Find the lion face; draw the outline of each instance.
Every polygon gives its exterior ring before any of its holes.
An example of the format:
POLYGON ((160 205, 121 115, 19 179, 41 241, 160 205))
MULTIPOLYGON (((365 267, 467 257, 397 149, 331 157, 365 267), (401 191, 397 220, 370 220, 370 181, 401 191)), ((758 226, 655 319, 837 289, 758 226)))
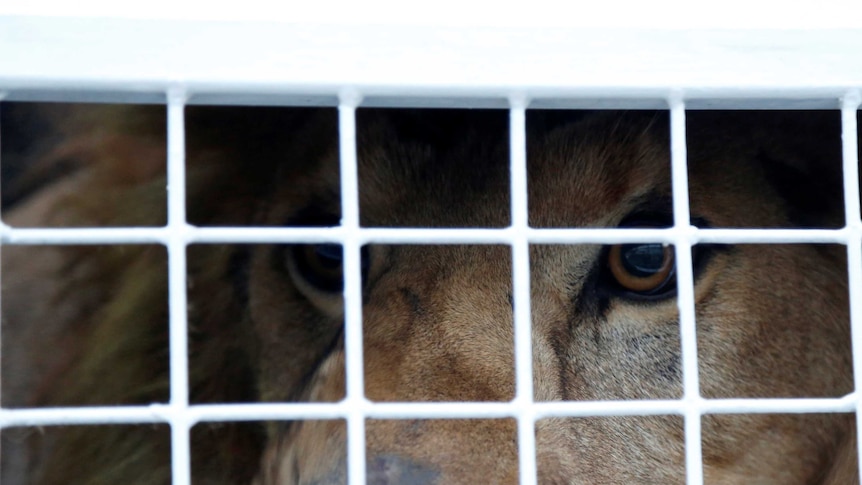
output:
MULTIPOLYGON (((369 245, 363 248, 363 333, 365 394, 372 401, 508 401, 514 397, 511 250, 496 245, 369 245)), ((795 245, 697 245, 693 251, 701 395, 707 398, 744 397, 836 397, 851 392, 846 280, 842 247, 795 245)), ((682 396, 679 330, 672 248, 653 244, 627 245, 533 245, 530 250, 534 390, 536 401, 583 400, 676 399, 682 396)), ((529 216, 532 227, 666 227, 672 224, 667 118, 655 115, 606 114, 565 125, 529 142, 529 216)), ((360 211, 363 227, 504 227, 510 224, 505 117, 488 124, 490 134, 472 133, 442 149, 399 137, 398 128, 360 111, 360 211)), ((327 245, 260 248, 250 260, 250 315, 261 346, 261 388, 264 400, 336 401, 344 397, 340 247, 327 245)), ((536 428, 539 483, 684 483, 683 419, 679 416, 540 419, 536 428)), ((517 432, 514 420, 367 420, 368 483, 517 483, 517 432)), ((797 208, 770 179, 764 160, 785 156, 791 169, 804 152, 782 146, 765 119, 755 117, 748 139, 722 140, 721 120, 708 113, 689 114, 691 210, 693 223, 701 227, 780 227, 792 225, 797 208)), ((704 474, 709 483, 809 483, 821 476, 849 422, 843 415, 706 415, 703 421, 704 474)), ((345 425, 340 421, 295 422, 271 431, 259 481, 266 484, 341 483, 345 478, 345 425)), ((261 218, 266 224, 332 225, 338 222, 336 153, 325 155, 312 178, 299 179, 273 194, 273 204, 261 218)), ((840 145, 823 148, 823 157, 835 156, 840 145)), ((835 213, 822 215, 822 224, 831 224, 835 213)))
MULTIPOLYGON (((166 283, 163 252, 122 248, 100 262, 92 250, 53 254, 34 267, 30 252, 4 247, 4 383, 4 406, 108 404, 144 404, 167 399, 166 283), (82 357, 77 363, 30 351, 31 340, 82 357), (102 304, 75 291, 85 284, 123 304, 102 304), (106 351, 105 335, 117 337, 106 351), (45 300, 31 312, 31 300, 45 300)), ((337 402, 346 395, 342 247, 331 244, 197 245, 189 247, 190 402, 337 402)), ((374 402, 506 402, 515 396, 512 252, 509 246, 369 244, 361 249, 364 396, 374 402)), ((821 244, 697 244, 692 251, 700 392, 703 398, 837 397, 852 392, 846 260, 843 247, 821 244)), ((533 244, 529 250, 534 400, 542 402, 680 399, 683 393, 674 247, 644 244, 533 244)), ((508 122, 505 112, 359 110, 357 114, 360 224, 365 227, 502 228, 510 225, 508 122)), ((689 112, 687 122, 691 223, 702 228, 839 227, 843 224, 838 117, 820 113, 689 112)), ((195 225, 335 226, 341 217, 335 112, 188 108, 188 218, 195 225)), ((668 227, 673 223, 667 114, 606 112, 571 118, 544 113, 528 119, 529 224, 533 227, 668 227)), ((54 184, 41 180, 40 190, 3 215, 7 223, 38 226, 72 214, 72 221, 116 221, 120 211, 136 224, 163 224, 163 150, 137 148, 165 145, 152 133, 163 133, 164 113, 143 108, 95 111, 117 137, 71 135, 62 157, 77 153, 78 171, 54 184), (107 144, 141 156, 134 172, 107 144), (65 197, 75 191, 85 194, 70 205, 65 197)), ((852 415, 828 414, 706 414, 702 420, 703 467, 707 484, 846 484, 858 482, 852 415)), ((535 425, 538 484, 685 483, 684 421, 680 415, 542 418, 535 425)), ((517 422, 500 419, 366 420, 367 484, 518 483, 517 422)), ((192 433, 193 478, 199 483, 330 484, 346 482, 346 427, 343 420, 271 423, 267 428, 200 424, 192 433)), ((22 457, 20 466, 3 462, 3 481, 35 483, 164 483, 171 471, 166 429, 155 440, 135 430, 108 431, 87 427, 58 433, 44 444, 24 446, 4 437, 4 456, 22 457)))

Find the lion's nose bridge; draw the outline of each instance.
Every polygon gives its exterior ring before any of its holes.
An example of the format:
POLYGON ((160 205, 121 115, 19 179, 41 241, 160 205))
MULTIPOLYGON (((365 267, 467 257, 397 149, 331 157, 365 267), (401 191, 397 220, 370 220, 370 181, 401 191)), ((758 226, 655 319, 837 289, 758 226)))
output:
POLYGON ((489 251, 490 257, 468 269, 455 274, 441 296, 444 306, 439 316, 439 325, 447 335, 446 341, 457 353, 457 358, 465 364, 464 373, 465 379, 472 381, 477 388, 486 388, 491 392, 481 400, 508 400, 514 397, 514 320, 512 302, 512 282, 507 251, 489 251))
POLYGON ((504 247, 462 246, 444 247, 407 248, 398 255, 417 262, 409 268, 386 276, 365 307, 364 320, 366 387, 370 398, 380 400, 454 401, 505 401, 514 397, 514 342, 511 299, 510 250, 504 247))

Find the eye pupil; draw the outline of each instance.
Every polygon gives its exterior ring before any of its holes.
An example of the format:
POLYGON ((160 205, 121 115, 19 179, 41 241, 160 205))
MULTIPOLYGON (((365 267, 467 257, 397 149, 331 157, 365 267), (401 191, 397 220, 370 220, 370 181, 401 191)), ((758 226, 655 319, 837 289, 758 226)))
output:
POLYGON ((616 287, 623 291, 626 296, 638 295, 654 297, 667 294, 673 289, 674 275, 674 256, 672 248, 658 243, 646 243, 642 244, 624 244, 611 246, 607 254, 607 265, 616 287))
POLYGON ((660 272, 665 265, 666 255, 665 248, 660 244, 624 244, 621 248, 621 254, 622 264, 628 273, 635 277, 643 278, 648 277, 660 272))

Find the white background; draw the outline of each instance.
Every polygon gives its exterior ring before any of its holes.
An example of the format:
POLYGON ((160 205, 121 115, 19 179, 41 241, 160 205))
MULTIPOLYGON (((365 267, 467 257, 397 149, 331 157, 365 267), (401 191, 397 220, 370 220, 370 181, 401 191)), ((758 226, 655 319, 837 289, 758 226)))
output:
POLYGON ((0 14, 215 20, 273 21, 303 23, 429 25, 446 26, 509 26, 699 28, 833 28, 862 27, 862 2, 850 0, 786 1, 742 0, 708 1, 674 0, 628 1, 620 0, 586 1, 556 1, 552 0, 516 1, 439 0, 435 1, 367 0, 356 1, 334 0, 279 1, 267 0, 223 1, 156 0, 132 2, 101 0, 4 0, 0 5, 0 14))

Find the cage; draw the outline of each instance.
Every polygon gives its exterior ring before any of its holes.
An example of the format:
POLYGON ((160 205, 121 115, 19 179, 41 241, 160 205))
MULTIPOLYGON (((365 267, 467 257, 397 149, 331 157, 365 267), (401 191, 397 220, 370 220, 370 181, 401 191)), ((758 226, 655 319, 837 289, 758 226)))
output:
MULTIPOLYGON (((581 475, 541 471, 543 443, 537 441, 537 422, 554 418, 667 418, 681 445, 679 483, 725 482, 714 466, 714 444, 701 438, 706 417, 787 414, 805 416, 852 414, 858 420, 858 374, 862 269, 862 222, 860 218, 857 119, 862 81, 862 32, 835 16, 792 10, 743 28, 721 29, 721 22, 688 17, 699 29, 682 28, 652 12, 653 27, 636 17, 646 13, 640 7, 610 25, 595 12, 573 21, 543 20, 534 13, 499 27, 500 18, 475 24, 448 22, 438 16, 408 25, 350 21, 355 11, 345 6, 329 24, 300 21, 268 22, 264 15, 238 22, 225 13, 204 19, 7 16, 0 19, 0 94, 7 107, 37 102, 137 104, 151 106, 165 120, 165 166, 164 221, 126 223, 125 227, 21 227, 5 219, 0 231, 3 248, 152 246, 159 255, 166 285, 165 357, 159 363, 168 374, 167 395, 133 405, 2 406, 0 422, 6 450, 22 430, 27 436, 44 428, 117 425, 123 434, 133 426, 158 429, 173 485, 201 482, 193 469, 193 435, 212 440, 198 424, 269 421, 273 424, 308 420, 340 427, 327 433, 345 437, 342 470, 327 477, 334 483, 431 483, 440 473, 366 448, 367 429, 377 421, 458 420, 504 420, 515 450, 515 478, 519 483, 590 483, 581 475), (344 397, 313 402, 199 402, 191 397, 190 355, 197 329, 189 327, 191 269, 195 264, 194 247, 228 245, 304 245, 325 262, 338 259, 343 275, 343 340, 344 397), (704 396, 697 321, 711 318, 697 307, 698 246, 747 245, 755 248, 777 245, 839 245, 846 261, 852 388, 836 395, 704 396), (367 245, 500 246, 510 265, 512 396, 492 400, 369 399, 364 279, 367 245), (564 399, 539 397, 533 327, 536 319, 531 262, 535 246, 589 245, 623 247, 646 243, 675 250, 674 307, 678 313, 679 394, 612 399, 564 399), (843 219, 834 227, 724 227, 699 224, 691 208, 688 119, 720 110, 774 111, 831 112, 840 127, 840 185, 830 190, 841 195, 843 219), (329 222, 200 225, 189 204, 188 119, 195 107, 216 105, 328 110, 335 126, 339 215, 329 222), (427 227, 365 223, 361 154, 363 109, 496 110, 505 132, 508 215, 498 227, 475 227, 471 223, 427 227), (654 110, 666 117, 670 219, 660 224, 601 227, 558 227, 532 223, 528 138, 530 113, 547 110, 654 110)), ((300 483, 298 464, 267 477, 255 471, 256 478, 277 483, 300 483)), ((4 268, 3 281, 30 270, 23 264, 4 268)), ((625 476, 632 483, 658 477, 648 470, 625 476)), ((759 456, 749 442, 735 442, 737 450, 759 456)), ((4 131, 4 147, 18 143, 16 132, 4 131)), ((837 364, 830 361, 819 372, 824 383, 837 364)), ((646 432, 642 449, 658 446, 646 432)), ((856 464, 858 452, 854 441, 850 461, 856 464)), ((0 308, 16 303, 6 294, 0 308)), ((778 475, 776 483, 790 483, 790 477, 778 475)), ((12 484, 21 476, 4 471, 12 484)), ((609 464, 618 451, 606 449, 609 464)))

